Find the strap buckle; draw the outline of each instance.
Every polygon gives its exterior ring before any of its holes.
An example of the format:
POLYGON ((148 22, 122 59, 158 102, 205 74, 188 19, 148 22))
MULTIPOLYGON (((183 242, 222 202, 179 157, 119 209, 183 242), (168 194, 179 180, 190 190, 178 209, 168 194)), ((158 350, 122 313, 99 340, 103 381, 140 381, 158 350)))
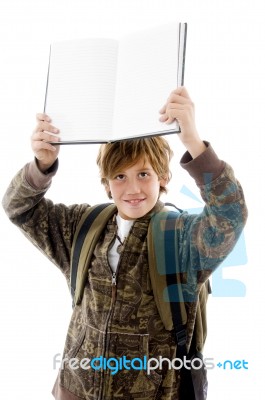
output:
POLYGON ((175 331, 176 342, 178 346, 185 346, 186 344, 187 335, 186 334, 186 330, 185 328, 178 331, 175 331))

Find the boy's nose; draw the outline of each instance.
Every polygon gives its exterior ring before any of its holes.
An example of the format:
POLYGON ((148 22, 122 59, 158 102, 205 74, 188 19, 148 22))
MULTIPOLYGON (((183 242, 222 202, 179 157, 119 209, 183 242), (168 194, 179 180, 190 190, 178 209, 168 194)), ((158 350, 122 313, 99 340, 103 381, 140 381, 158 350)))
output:
POLYGON ((140 193, 140 190, 141 192, 139 181, 138 183, 137 179, 133 179, 129 181, 127 187, 127 194, 135 194, 140 193))

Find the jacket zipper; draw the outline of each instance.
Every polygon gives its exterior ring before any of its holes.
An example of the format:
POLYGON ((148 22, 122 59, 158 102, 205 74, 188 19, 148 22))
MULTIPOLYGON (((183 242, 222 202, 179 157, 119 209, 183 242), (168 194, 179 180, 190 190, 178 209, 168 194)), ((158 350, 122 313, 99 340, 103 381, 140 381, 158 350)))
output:
MULTIPOLYGON (((109 324, 109 322, 113 313, 114 305, 116 299, 117 287, 117 276, 122 257, 122 254, 121 254, 117 265, 116 272, 113 272, 108 262, 111 274, 111 279, 112 295, 110 309, 106 320, 105 331, 105 337, 104 342, 103 355, 101 356, 105 357, 108 345, 107 342, 107 332, 109 324)), ((102 379, 99 391, 99 394, 98 399, 100 400, 104 400, 103 397, 103 393, 104 371, 103 369, 101 377, 102 379)), ((124 243, 124 247, 132 230, 133 226, 132 226, 124 243)))
POLYGON ((116 287, 116 274, 114 271, 112 274, 112 286, 116 287))

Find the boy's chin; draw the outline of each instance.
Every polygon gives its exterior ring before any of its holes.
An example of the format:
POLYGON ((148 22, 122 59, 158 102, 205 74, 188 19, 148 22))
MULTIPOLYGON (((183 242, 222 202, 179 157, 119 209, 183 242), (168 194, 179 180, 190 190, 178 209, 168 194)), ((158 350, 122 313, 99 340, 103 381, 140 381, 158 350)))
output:
POLYGON ((138 219, 143 217, 150 212, 152 208, 145 208, 141 210, 140 209, 130 210, 122 210, 118 209, 118 212, 120 216, 124 219, 129 220, 133 220, 138 219))

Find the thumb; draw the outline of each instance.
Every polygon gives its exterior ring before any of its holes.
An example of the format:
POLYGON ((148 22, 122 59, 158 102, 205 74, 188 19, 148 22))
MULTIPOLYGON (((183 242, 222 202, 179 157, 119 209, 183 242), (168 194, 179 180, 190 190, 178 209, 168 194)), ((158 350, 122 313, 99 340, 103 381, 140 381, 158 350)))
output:
POLYGON ((181 86, 179 87, 175 90, 172 92, 186 98, 190 100, 191 100, 191 99, 187 90, 185 86, 181 86))

